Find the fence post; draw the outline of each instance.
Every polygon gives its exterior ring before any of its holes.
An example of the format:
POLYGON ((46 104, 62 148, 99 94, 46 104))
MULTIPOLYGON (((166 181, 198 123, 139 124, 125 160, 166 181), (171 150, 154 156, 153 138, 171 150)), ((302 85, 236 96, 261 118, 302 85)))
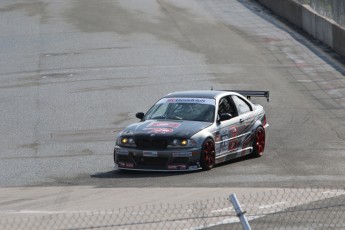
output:
POLYGON ((237 215, 238 216, 240 220, 244 230, 251 230, 251 228, 247 219, 245 215, 244 216, 245 212, 243 212, 235 194, 231 194, 230 196, 230 200, 233 205, 237 215))

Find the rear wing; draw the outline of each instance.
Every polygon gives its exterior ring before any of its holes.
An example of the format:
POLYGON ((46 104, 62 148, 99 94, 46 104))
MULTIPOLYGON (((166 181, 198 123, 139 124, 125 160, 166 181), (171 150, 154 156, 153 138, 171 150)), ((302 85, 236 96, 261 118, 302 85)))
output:
POLYGON ((266 97, 268 103, 269 101, 269 91, 259 91, 243 90, 223 90, 225 91, 234 92, 242 95, 246 97, 248 98, 246 99, 250 99, 252 97, 266 97))

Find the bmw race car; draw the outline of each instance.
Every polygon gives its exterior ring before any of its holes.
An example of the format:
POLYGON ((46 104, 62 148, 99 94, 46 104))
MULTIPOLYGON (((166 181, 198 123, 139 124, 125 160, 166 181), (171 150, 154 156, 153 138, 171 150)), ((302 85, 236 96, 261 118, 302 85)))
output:
POLYGON ((169 171, 188 171, 201 169, 210 170, 216 164, 247 155, 251 154, 256 157, 262 156, 265 146, 266 130, 268 126, 264 109, 261 105, 253 104, 249 99, 253 97, 266 97, 269 102, 269 91, 210 91, 188 91, 171 93, 163 97, 150 108, 146 114, 140 112, 135 115, 141 122, 130 125, 118 134, 114 151, 114 161, 119 169, 134 170, 169 171))

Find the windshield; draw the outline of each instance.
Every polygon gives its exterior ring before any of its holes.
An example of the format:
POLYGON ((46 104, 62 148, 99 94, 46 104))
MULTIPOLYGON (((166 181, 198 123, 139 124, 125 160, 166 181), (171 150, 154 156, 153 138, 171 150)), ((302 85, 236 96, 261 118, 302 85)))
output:
POLYGON ((214 118, 215 110, 215 99, 193 98, 163 98, 154 105, 145 115, 144 120, 157 119, 187 120, 196 121, 213 122, 214 118))

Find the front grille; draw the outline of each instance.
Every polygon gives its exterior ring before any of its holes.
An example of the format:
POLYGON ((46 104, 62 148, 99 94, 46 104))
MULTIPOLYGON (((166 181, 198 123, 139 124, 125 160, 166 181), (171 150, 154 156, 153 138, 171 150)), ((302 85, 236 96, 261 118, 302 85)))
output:
POLYGON ((117 155, 118 162, 119 161, 126 162, 130 162, 131 161, 128 156, 124 155, 117 155))
POLYGON ((189 158, 187 157, 176 157, 173 159, 173 163, 176 164, 187 164, 189 162, 189 158))
POLYGON ((167 157, 147 157, 135 156, 133 158, 137 165, 146 166, 165 166, 169 158, 167 157))
POLYGON ((166 149, 169 143, 169 141, 164 139, 159 139, 141 138, 137 138, 136 140, 136 144, 137 148, 146 149, 154 150, 161 149, 166 149))

